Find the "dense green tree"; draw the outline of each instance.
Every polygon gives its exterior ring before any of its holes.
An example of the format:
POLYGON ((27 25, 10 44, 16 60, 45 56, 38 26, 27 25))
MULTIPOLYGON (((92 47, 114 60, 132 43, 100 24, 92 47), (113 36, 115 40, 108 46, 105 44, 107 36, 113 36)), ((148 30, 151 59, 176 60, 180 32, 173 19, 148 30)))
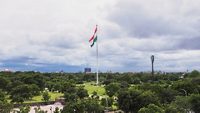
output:
POLYGON ((103 113, 103 107, 99 104, 97 100, 93 99, 87 99, 89 100, 84 100, 76 102, 71 102, 69 103, 63 108, 62 113, 103 113))
POLYGON ((115 83, 112 83, 108 84, 106 87, 105 85, 106 94, 110 97, 114 96, 120 88, 119 84, 115 83))
POLYGON ((198 94, 194 95, 192 95, 189 101, 190 101, 191 107, 191 108, 195 113, 199 113, 200 109, 200 95, 198 94))
POLYGON ((189 75, 189 77, 199 77, 200 75, 199 71, 195 70, 193 70, 189 75))
POLYGON ((51 97, 48 92, 49 91, 44 91, 42 95, 44 101, 47 102, 49 101, 51 97))
POLYGON ((74 83, 69 82, 66 82, 62 83, 62 92, 75 93, 76 93, 76 87, 74 83))
POLYGON ((114 102, 113 98, 102 98, 101 101, 101 105, 102 105, 106 107, 111 107, 113 104, 113 100, 114 102))
POLYGON ((191 107, 190 108, 189 97, 185 96, 187 97, 183 96, 177 96, 175 100, 167 106, 164 108, 166 108, 165 112, 168 113, 188 113, 189 112, 191 107))
POLYGON ((20 110, 16 112, 18 113, 29 113, 30 109, 30 106, 22 106, 18 109, 20 110))
POLYGON ((77 94, 77 96, 81 99, 82 99, 89 96, 88 91, 82 87, 79 87, 76 94, 77 94))
POLYGON ((5 91, 6 90, 9 83, 9 80, 5 78, 0 76, 0 89, 3 89, 5 91))
POLYGON ((12 102, 25 102, 23 101, 31 99, 34 95, 35 94, 37 94, 35 90, 36 89, 38 88, 35 88, 35 85, 29 85, 25 84, 23 85, 16 86, 15 89, 14 87, 10 93, 10 97, 12 100, 12 102))
POLYGON ((6 95, 0 88, 0 113, 10 113, 10 111, 11 111, 13 107, 12 104, 8 103, 6 99, 6 95))
POLYGON ((78 98, 79 97, 75 94, 77 93, 71 93, 65 92, 64 94, 65 102, 76 102, 78 98))
POLYGON ((160 107, 154 104, 150 104, 146 107, 144 107, 139 110, 138 113, 164 113, 164 110, 160 107))
POLYGON ((58 107, 56 107, 54 113, 61 113, 58 107))
POLYGON ((47 113, 47 111, 41 110, 40 107, 36 107, 38 108, 34 108, 35 112, 36 113, 47 113))
POLYGON ((149 104, 158 104, 158 99, 154 93, 150 91, 144 91, 131 89, 129 90, 125 90, 125 91, 123 90, 119 91, 118 98, 118 102, 119 108, 125 111, 126 112, 138 112, 139 109, 148 105, 149 104))
POLYGON ((158 92, 158 95, 160 99, 160 102, 164 104, 164 103, 167 104, 172 102, 175 98, 175 96, 179 95, 177 94, 179 93, 175 90, 169 88, 165 88, 159 91, 161 92, 158 92))
POLYGON ((178 91, 182 96, 186 96, 194 93, 199 93, 198 90, 199 90, 198 85, 193 83, 189 80, 185 80, 183 81, 179 81, 173 84, 172 87, 174 89, 178 91))

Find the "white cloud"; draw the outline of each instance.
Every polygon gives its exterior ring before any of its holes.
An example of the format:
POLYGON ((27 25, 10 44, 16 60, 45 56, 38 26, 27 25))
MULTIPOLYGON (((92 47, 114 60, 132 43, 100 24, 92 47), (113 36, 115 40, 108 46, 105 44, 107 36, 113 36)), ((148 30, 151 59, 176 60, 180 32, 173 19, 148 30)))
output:
POLYGON ((89 45, 88 40, 91 35, 96 24, 99 24, 99 39, 100 69, 104 71, 108 70, 121 71, 149 71, 150 63, 149 57, 153 54, 155 54, 158 61, 157 69, 161 70, 176 71, 183 71, 188 68, 192 69, 196 69, 200 67, 198 59, 200 55, 198 54, 200 48, 198 44, 200 34, 198 29, 200 28, 199 19, 200 9, 198 5, 200 3, 196 0, 187 1, 189 0, 152 0, 148 1, 144 0, 99 0, 97 1, 91 0, 20 0, 16 1, 12 0, 5 1, 0 1, 0 43, 0 64, 3 65, 9 60, 13 60, 13 64, 18 63, 13 59, 28 58, 19 61, 26 65, 33 65, 37 67, 41 67, 45 64, 77 66, 88 66, 95 67, 96 63, 95 48, 90 48, 89 45), (193 60, 188 60, 189 58, 193 60))

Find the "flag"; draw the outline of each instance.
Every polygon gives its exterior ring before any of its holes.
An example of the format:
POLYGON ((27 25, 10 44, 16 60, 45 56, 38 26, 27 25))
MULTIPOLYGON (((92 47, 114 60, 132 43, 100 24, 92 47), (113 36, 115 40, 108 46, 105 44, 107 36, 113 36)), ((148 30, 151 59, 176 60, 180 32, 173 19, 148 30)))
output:
POLYGON ((91 46, 92 48, 94 44, 97 40, 97 24, 96 27, 92 36, 89 40, 89 42, 92 42, 91 46))
POLYGON ((94 31, 94 33, 90 39, 89 42, 91 42, 94 38, 96 34, 97 30, 97 24, 96 27, 94 31))
POLYGON ((92 42, 91 46, 92 48, 94 44, 97 40, 97 35, 93 40, 93 44, 92 42))

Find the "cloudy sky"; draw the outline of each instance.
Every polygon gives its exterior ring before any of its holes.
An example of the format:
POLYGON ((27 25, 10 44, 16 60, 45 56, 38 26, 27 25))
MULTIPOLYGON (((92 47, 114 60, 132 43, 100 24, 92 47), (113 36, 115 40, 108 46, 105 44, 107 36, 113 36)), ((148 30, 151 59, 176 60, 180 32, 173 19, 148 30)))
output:
POLYGON ((128 72, 151 71, 150 56, 155 54, 155 70, 168 71, 183 71, 196 69, 200 70, 200 13, 199 0, 0 0, 0 70, 8 69, 16 71, 19 70, 23 71, 25 70, 46 71, 50 72, 62 70, 69 72, 74 72, 83 71, 83 67, 91 67, 93 71, 95 71, 96 59, 95 47, 91 48, 88 41, 93 33, 96 24, 98 24, 99 65, 100 71, 110 71, 128 72))

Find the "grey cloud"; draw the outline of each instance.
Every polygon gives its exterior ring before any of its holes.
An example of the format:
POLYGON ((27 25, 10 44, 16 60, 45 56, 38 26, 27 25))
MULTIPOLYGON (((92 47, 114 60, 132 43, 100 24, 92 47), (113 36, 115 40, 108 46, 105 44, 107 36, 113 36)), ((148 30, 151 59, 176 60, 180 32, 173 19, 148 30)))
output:
MULTIPOLYGON (((151 13, 146 9, 144 5, 146 1, 142 4, 138 4, 137 2, 129 0, 124 0, 122 3, 122 1, 117 4, 115 9, 112 11, 108 17, 109 20, 110 18, 110 21, 114 22, 120 26, 122 27, 123 31, 127 33, 129 37, 144 38, 148 38, 151 36, 161 36, 165 35, 172 36, 192 35, 196 35, 197 31, 195 30, 194 26, 197 26, 194 24, 198 24, 198 21, 194 21, 192 24, 190 21, 191 18, 186 19, 185 15, 181 15, 182 16, 182 17, 171 15, 163 10, 164 13, 156 14, 156 8, 158 10, 162 10, 158 8, 163 8, 157 4, 153 5, 151 3, 149 7, 153 7, 151 8, 154 9, 151 13)), ((178 16, 180 12, 177 11, 178 16)), ((170 11, 170 6, 169 9, 170 11)))
POLYGON ((200 50, 200 37, 195 37, 197 38, 190 38, 182 39, 179 43, 178 45, 179 49, 193 50, 200 50))

